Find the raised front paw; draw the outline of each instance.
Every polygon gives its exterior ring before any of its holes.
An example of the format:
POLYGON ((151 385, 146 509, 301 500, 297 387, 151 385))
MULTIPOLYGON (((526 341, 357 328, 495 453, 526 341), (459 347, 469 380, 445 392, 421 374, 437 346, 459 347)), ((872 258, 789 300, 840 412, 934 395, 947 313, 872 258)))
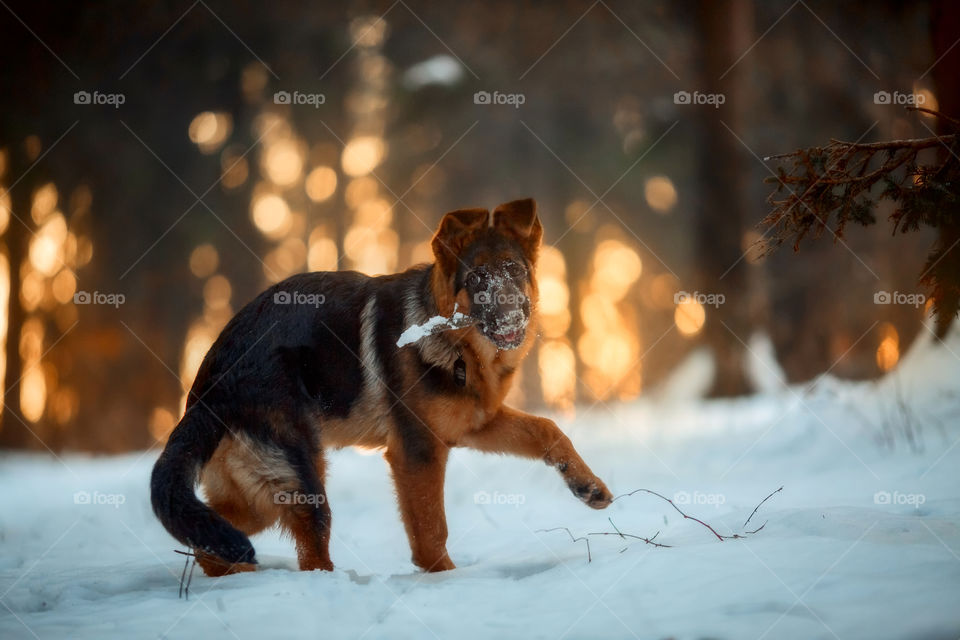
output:
POLYGON ((602 481, 595 476, 584 478, 568 478, 567 483, 573 494, 590 507, 596 509, 604 509, 613 501, 613 497, 611 493, 602 481))

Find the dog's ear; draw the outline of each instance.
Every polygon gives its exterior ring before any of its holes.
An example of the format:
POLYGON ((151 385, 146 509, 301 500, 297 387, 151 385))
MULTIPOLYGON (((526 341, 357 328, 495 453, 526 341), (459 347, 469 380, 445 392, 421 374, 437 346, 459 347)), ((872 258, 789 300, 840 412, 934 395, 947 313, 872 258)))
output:
POLYGON ((432 249, 438 265, 448 274, 456 271, 458 259, 466 246, 489 226, 490 212, 485 209, 474 208, 457 210, 445 214, 432 240, 432 249))
POLYGON ((493 212, 494 228, 498 231, 517 241, 531 262, 535 263, 543 232, 542 226, 536 212, 537 208, 536 203, 532 198, 513 201, 500 205, 493 212))

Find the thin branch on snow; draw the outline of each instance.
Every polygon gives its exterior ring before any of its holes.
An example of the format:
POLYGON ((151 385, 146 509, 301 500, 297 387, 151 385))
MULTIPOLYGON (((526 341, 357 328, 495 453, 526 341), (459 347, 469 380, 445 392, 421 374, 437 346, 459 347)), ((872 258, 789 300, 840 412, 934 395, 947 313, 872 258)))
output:
POLYGON ((174 550, 173 552, 186 556, 184 568, 180 580, 180 587, 178 593, 178 598, 183 597, 187 600, 189 600, 189 590, 196 564, 196 554, 192 552, 186 552, 178 550, 174 550), (189 574, 187 577, 187 567, 193 559, 192 565, 190 567, 189 574), (186 576, 186 584, 183 583, 186 576))
POLYGON ((537 530, 536 532, 550 532, 562 530, 568 534, 573 542, 576 542, 582 540, 586 543, 588 558, 588 563, 592 561, 592 555, 591 555, 589 539, 585 536, 575 537, 568 527, 554 527, 554 528, 537 530))
MULTIPOLYGON (((783 490, 782 486, 762 499, 749 515, 743 526, 744 530, 743 534, 721 535, 710 525, 705 522, 682 511, 673 501, 658 493, 647 489, 638 489, 615 497, 613 501, 642 492, 650 494, 660 498, 668 503, 682 516, 686 519, 693 520, 706 528, 720 541, 731 539, 743 539, 749 535, 755 534, 764 529, 767 522, 752 530, 746 530, 746 527, 763 504, 776 494, 783 490)), ((579 537, 573 535, 568 527, 559 527, 536 530, 540 532, 565 531, 573 542, 584 540, 587 546, 588 563, 592 561, 590 546, 588 536, 617 536, 624 540, 630 539, 642 541, 647 544, 661 548, 672 548, 672 545, 663 544, 655 541, 661 531, 657 531, 651 538, 624 532, 608 517, 608 521, 615 531, 591 532, 579 537)), ((626 546, 621 552, 626 551, 626 546)))
POLYGON ((670 499, 654 491, 646 489, 638 489, 631 492, 618 496, 613 500, 615 501, 621 498, 631 496, 637 493, 642 492, 650 494, 660 498, 668 503, 682 516, 686 519, 692 520, 707 528, 720 541, 727 539, 742 537, 736 534, 732 536, 724 536, 720 534, 711 526, 705 522, 695 517, 688 515, 683 511, 670 499))
POLYGON ((654 541, 660 533, 658 530, 653 536, 649 538, 637 535, 622 532, 613 522, 611 518, 608 518, 608 520, 615 530, 614 532, 592 532, 585 535, 591 536, 603 536, 616 535, 623 539, 629 538, 643 541, 647 544, 657 547, 664 548, 669 548, 672 546, 656 542, 654 541))
MULTIPOLYGON (((768 495, 758 504, 744 523, 743 528, 745 529, 747 525, 763 504, 774 495, 779 492, 783 490, 783 486, 772 492, 768 495)), ((760 531, 758 529, 753 532, 760 531)), ((761 529, 765 524, 760 527, 761 529)), ((752 533, 751 531, 746 533, 752 533)))

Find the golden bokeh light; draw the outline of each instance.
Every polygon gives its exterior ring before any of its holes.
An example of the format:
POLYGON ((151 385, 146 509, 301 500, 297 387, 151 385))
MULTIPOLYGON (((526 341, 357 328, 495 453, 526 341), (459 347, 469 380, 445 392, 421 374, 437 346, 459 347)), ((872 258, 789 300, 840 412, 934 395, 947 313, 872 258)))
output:
POLYGON ((338 181, 336 172, 331 168, 327 166, 318 166, 310 171, 305 182, 305 190, 309 198, 314 202, 322 202, 328 199, 335 193, 338 181))
POLYGON ((682 335, 689 337, 696 335, 702 330, 706 320, 706 314, 705 309, 702 304, 694 299, 687 297, 677 305, 674 314, 674 321, 677 328, 682 335))
POLYGON ((194 248, 189 259, 189 267, 194 276, 198 278, 205 278, 211 275, 217 270, 219 263, 219 255, 217 249, 211 244, 207 243, 203 243, 194 248))
POLYGON ((876 362, 881 371, 885 372, 889 371, 895 367, 900 358, 899 339, 899 335, 895 327, 890 322, 883 322, 879 329, 881 339, 877 348, 876 355, 876 362))
POLYGON ((566 280, 566 264, 562 254, 556 247, 545 245, 541 248, 538 264, 539 307, 541 330, 545 338, 559 338, 564 336, 569 329, 570 321, 569 305, 570 301, 569 290, 566 280))
POLYGON ((584 331, 577 343, 577 352, 587 368, 584 375, 585 386, 594 397, 600 400, 615 396, 625 400, 639 393, 642 379, 639 359, 640 331, 632 306, 622 301, 642 274, 641 259, 634 249, 617 239, 605 239, 598 244, 592 260, 592 271, 587 290, 580 303, 579 312, 584 325, 584 331))
POLYGON ((282 237, 287 231, 292 222, 291 212, 286 201, 279 195, 267 193, 255 196, 252 205, 252 219, 257 228, 266 236, 272 238, 282 237))
POLYGON ((39 225, 44 223, 49 215, 53 213, 56 208, 58 201, 58 192, 54 183, 46 183, 38 189, 33 195, 31 206, 31 216, 34 222, 39 225))
POLYGON ((21 410, 24 417, 31 422, 38 422, 44 414, 47 393, 45 377, 41 366, 33 366, 26 370, 21 380, 21 410))
POLYGON ((201 152, 207 154, 215 152, 227 139, 232 131, 232 119, 230 115, 224 112, 217 112, 205 111, 194 117, 188 128, 189 139, 196 144, 201 152))
POLYGON ((679 287, 679 282, 676 277, 669 273, 663 273, 655 276, 649 279, 647 286, 643 288, 641 292, 644 303, 649 307, 660 310, 672 310, 675 304, 674 296, 679 287))
POLYGON ((390 203, 383 199, 379 198, 364 201, 357 207, 354 219, 356 224, 373 229, 382 229, 390 226, 393 211, 390 203))
POLYGON ((78 236, 76 240, 76 266, 83 266, 89 263, 93 256, 93 245, 91 239, 86 236, 78 236))
POLYGON ((347 175, 354 177, 358 177, 366 175, 373 171, 380 163, 386 154, 386 145, 381 138, 374 136, 359 136, 350 140, 344 148, 341 159, 342 168, 347 175))
POLYGON ((279 113, 271 111, 265 111, 258 114, 254 120, 253 127, 253 132, 256 137, 261 140, 262 144, 267 145, 274 141, 289 138, 293 136, 293 130, 289 121, 279 113))
POLYGON ((562 314, 567 311, 569 300, 569 292, 565 283, 561 280, 551 277, 541 278, 539 285, 539 307, 542 315, 547 316, 554 316, 562 314))
POLYGON ((348 230, 344 240, 345 254, 351 262, 353 268, 368 275, 377 275, 393 272, 396 267, 399 242, 396 232, 391 229, 374 229, 362 226, 354 225, 348 230))
POLYGON ((645 184, 644 191, 644 195, 648 205, 656 212, 662 214, 667 214, 675 207, 678 198, 676 189, 672 181, 667 176, 655 176, 648 179, 645 184))
POLYGON ((75 390, 68 388, 56 388, 50 393, 49 404, 49 411, 51 416, 58 426, 62 427, 67 426, 76 415, 79 404, 78 394, 75 390))
POLYGON ((323 229, 315 229, 311 234, 309 242, 309 246, 307 258, 307 268, 311 271, 333 271, 337 269, 338 265, 338 251, 336 243, 330 238, 325 236, 323 229))
MULTIPOLYGON (((0 309, 8 309, 10 300, 10 276, 9 263, 6 255, 0 252, 0 309)), ((8 313, 0 313, 0 344, 6 345, 7 334, 8 330, 8 313)), ((0 349, 0 380, 4 380, 6 373, 6 349, 0 349)), ((3 385, 0 385, 0 402, 3 402, 3 385)))
POLYGON ((57 211, 48 216, 47 222, 42 226, 30 241, 29 252, 29 259, 32 266, 46 276, 53 276, 63 264, 61 252, 67 236, 67 228, 66 221, 61 213, 57 211))
POLYGON ((155 407, 152 412, 149 421, 149 430, 152 437, 159 442, 165 442, 173 429, 176 425, 177 420, 175 414, 166 407, 155 407))
POLYGON ((576 358, 573 350, 565 341, 557 340, 549 340, 542 345, 538 354, 538 367, 544 401, 550 406, 563 409, 572 408, 574 402, 576 389, 576 358))
POLYGON ((22 324, 19 348, 21 357, 23 361, 23 376, 21 380, 21 410, 25 418, 31 422, 37 422, 42 418, 46 404, 47 391, 46 378, 40 362, 43 353, 44 329, 43 321, 36 317, 30 317, 22 324))
POLYGON ((361 16, 352 20, 349 26, 351 36, 355 46, 363 48, 371 48, 380 46, 383 42, 386 36, 387 30, 387 24, 382 16, 361 16))
POLYGON ((379 190, 379 184, 374 178, 367 176, 350 180, 343 196, 348 207, 355 209, 361 205, 364 201, 377 197, 379 190))
POLYGON ((205 304, 212 309, 220 309, 229 306, 232 290, 229 280, 224 275, 215 275, 206 282, 203 289, 203 296, 205 304))
POLYGON ((283 272, 291 275, 302 270, 305 265, 308 251, 304 242, 298 238, 287 238, 275 251, 278 266, 283 272))
POLYGON ((76 291, 77 283, 75 275, 68 269, 63 269, 54 278, 51 284, 52 293, 56 301, 61 304, 67 304, 71 302, 76 291))
POLYGON ((279 187, 289 187, 295 184, 300 178, 303 171, 304 156, 305 152, 302 145, 292 139, 281 139, 267 145, 262 157, 262 167, 264 175, 272 182, 279 187))
POLYGON ((570 295, 566 279, 567 271, 563 254, 555 246, 543 245, 540 251, 537 274, 539 297, 540 332, 544 339, 538 357, 541 392, 546 403, 553 408, 568 410, 572 408, 576 390, 576 357, 565 337, 570 325, 571 318, 569 309, 570 295))
POLYGON ((43 298, 45 290, 45 285, 43 276, 37 270, 31 270, 21 276, 20 295, 20 301, 25 310, 29 311, 33 311, 38 308, 43 298))
POLYGON ((9 224, 12 210, 12 203, 8 190, 2 185, 0 185, 0 235, 5 231, 9 224))
POLYGON ((434 255, 431 241, 429 238, 421 242, 415 244, 410 251, 410 258, 411 264, 417 264, 428 263, 434 261, 434 255))
POLYGON ((188 330, 181 362, 180 377, 182 389, 185 393, 189 391, 203 358, 215 340, 220 328, 208 326, 203 320, 194 322, 188 330))
POLYGON ((565 210, 565 219, 570 228, 577 232, 584 233, 591 231, 596 224, 596 208, 586 201, 581 199, 577 199, 568 204, 565 210))
POLYGON ((246 181, 249 175, 249 164, 241 149, 234 147, 228 147, 221 155, 221 178, 220 183, 227 189, 233 189, 243 185, 246 181))
POLYGON ((603 289, 605 295, 612 300, 621 300, 640 276, 642 271, 642 265, 639 255, 631 248, 618 240, 610 239, 601 242, 597 247, 593 262, 594 272, 592 279, 592 288, 603 289))

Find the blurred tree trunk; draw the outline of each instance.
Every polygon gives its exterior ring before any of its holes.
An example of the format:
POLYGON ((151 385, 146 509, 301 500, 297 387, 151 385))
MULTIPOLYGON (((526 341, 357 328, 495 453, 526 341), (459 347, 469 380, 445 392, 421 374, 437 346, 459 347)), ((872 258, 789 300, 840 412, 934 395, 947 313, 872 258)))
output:
POLYGON ((724 95, 725 101, 719 108, 709 104, 691 105, 696 114, 700 196, 695 231, 695 257, 698 292, 708 294, 723 294, 725 302, 716 307, 708 306, 702 338, 712 351, 715 363, 715 376, 709 396, 735 396, 751 391, 745 371, 746 351, 741 341, 747 342, 750 336, 748 264, 741 257, 744 220, 749 201, 746 191, 748 174, 747 151, 728 128, 740 135, 743 130, 743 100, 746 82, 746 61, 736 61, 749 46, 752 21, 752 3, 748 0, 702 0, 698 6, 695 23, 695 35, 700 45, 700 74, 697 89, 700 93, 724 95))
MULTIPOLYGON (((21 412, 20 403, 20 383, 23 372, 20 351, 20 337, 25 315, 20 300, 20 267, 26 255, 30 232, 24 225, 30 222, 31 191, 32 177, 26 176, 11 189, 11 214, 4 240, 9 268, 9 296, 7 308, 7 335, 4 347, 6 356, 2 422, 0 426, 0 448, 28 448, 33 440, 21 412)), ((12 182, 23 176, 29 165, 24 156, 25 148, 11 145, 8 155, 9 159, 8 180, 12 182)))
MULTIPOLYGON (((954 0, 937 0, 931 7, 931 34, 933 57, 937 62, 932 71, 940 112, 952 118, 960 119, 960 77, 957 72, 960 68, 960 47, 956 46, 956 39, 960 32, 960 5, 954 0)), ((960 272, 960 205, 954 203, 950 223, 944 223, 939 230, 938 246, 948 252, 942 259, 951 262, 954 266, 954 272, 960 272)), ((956 317, 952 315, 946 317, 937 317, 936 335, 940 338, 944 338, 956 317)), ((955 132, 949 122, 939 117, 937 121, 937 133, 943 135, 955 132)), ((940 149, 941 156, 951 152, 947 149, 940 149)), ((953 295, 958 295, 958 291, 953 291, 953 295)))

